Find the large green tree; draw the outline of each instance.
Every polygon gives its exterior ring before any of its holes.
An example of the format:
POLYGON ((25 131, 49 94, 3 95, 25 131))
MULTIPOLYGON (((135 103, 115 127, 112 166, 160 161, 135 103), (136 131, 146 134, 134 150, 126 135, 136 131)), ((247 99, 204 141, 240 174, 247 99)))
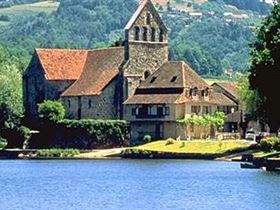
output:
POLYGON ((249 77, 251 88, 257 92, 262 100, 262 102, 258 109, 260 116, 269 124, 274 132, 280 127, 280 95, 279 91, 280 85, 280 0, 277 0, 274 5, 271 12, 264 20, 261 26, 257 31, 257 39, 252 45, 251 60, 250 75, 249 77))

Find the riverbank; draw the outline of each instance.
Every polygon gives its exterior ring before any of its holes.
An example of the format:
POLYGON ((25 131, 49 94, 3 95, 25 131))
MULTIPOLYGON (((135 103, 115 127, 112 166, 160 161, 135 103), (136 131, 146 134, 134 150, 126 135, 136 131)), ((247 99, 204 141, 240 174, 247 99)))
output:
POLYGON ((256 145, 251 142, 242 140, 234 141, 199 140, 191 141, 178 141, 171 139, 164 141, 158 141, 135 147, 126 149, 121 155, 123 158, 142 159, 200 159, 213 160, 219 158, 226 157, 232 154, 243 152, 254 148, 256 145))
POLYGON ((15 159, 19 158, 20 159, 113 159, 117 158, 148 159, 198 159, 213 160, 219 158, 223 158, 220 160, 231 160, 231 157, 240 157, 244 152, 255 149, 256 145, 251 142, 239 140, 235 141, 198 140, 192 141, 178 141, 171 139, 167 140, 153 142, 139 146, 127 148, 118 148, 98 150, 87 150, 65 149, 67 150, 59 149, 37 150, 4 150, 0 151, 0 157, 4 158, 15 159))

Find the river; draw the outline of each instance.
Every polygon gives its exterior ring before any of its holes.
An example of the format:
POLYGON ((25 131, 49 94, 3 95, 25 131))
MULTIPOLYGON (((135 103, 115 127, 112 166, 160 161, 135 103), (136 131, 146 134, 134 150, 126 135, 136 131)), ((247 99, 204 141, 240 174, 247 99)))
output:
POLYGON ((115 160, 93 161, 47 161, 1 160, 0 165, 0 210, 27 210, 31 209, 42 210, 49 209, 54 210, 69 209, 124 210, 162 210, 166 209, 175 210, 179 209, 202 210, 269 210, 280 209, 280 174, 275 172, 266 172, 259 170, 241 170, 238 163, 207 161, 171 160, 115 160))

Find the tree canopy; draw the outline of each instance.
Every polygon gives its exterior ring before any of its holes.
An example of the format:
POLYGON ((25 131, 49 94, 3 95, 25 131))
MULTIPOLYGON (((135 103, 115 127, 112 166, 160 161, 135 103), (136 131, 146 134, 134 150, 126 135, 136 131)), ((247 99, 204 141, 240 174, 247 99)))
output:
POLYGON ((272 129, 274 131, 280 127, 280 103, 279 84, 280 78, 280 36, 280 0, 277 0, 273 7, 271 13, 264 20, 261 26, 257 31, 257 39, 252 45, 250 75, 249 77, 251 88, 257 92, 261 98, 262 102, 258 108, 259 114, 261 118, 268 122, 272 129))

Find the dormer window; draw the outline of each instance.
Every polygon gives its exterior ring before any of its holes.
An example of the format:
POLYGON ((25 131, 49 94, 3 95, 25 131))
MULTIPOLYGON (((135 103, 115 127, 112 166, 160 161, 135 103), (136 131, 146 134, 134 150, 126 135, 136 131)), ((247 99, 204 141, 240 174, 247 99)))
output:
POLYGON ((143 29, 143 41, 148 41, 148 30, 145 26, 143 29))
POLYGON ((177 76, 174 76, 171 80, 170 82, 173 83, 177 80, 177 76))
POLYGON ((194 88, 193 88, 192 92, 192 96, 197 96, 198 92, 198 88, 196 87, 194 88))
POLYGON ((204 94, 205 97, 208 97, 209 95, 209 88, 206 88, 204 94))
POLYGON ((134 37, 135 41, 139 41, 140 39, 140 28, 137 26, 135 26, 134 31, 134 37))
POLYGON ((151 81, 150 82, 150 83, 154 83, 157 77, 152 77, 151 81))
POLYGON ((151 24, 151 14, 149 13, 147 13, 146 20, 146 24, 149 25, 151 24))

